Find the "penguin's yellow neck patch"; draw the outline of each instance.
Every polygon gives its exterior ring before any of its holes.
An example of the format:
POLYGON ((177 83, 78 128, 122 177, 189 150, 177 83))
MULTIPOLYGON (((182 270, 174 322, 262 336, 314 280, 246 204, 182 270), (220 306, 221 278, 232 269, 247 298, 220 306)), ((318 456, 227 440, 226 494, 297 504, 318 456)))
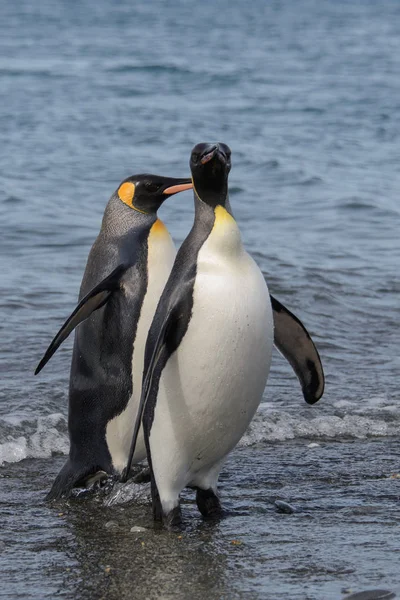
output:
POLYGON ((164 235, 168 233, 167 229, 164 224, 160 219, 157 219, 156 221, 151 228, 151 233, 153 234, 160 235, 164 235))
POLYGON ((223 206, 217 205, 214 209, 215 219, 212 229, 203 247, 214 256, 224 257, 228 260, 232 259, 237 260, 239 254, 243 253, 243 248, 239 229, 235 220, 223 206))
POLYGON ((145 211, 140 210, 133 204, 133 200, 135 192, 135 185, 131 182, 125 182, 119 187, 118 191, 118 195, 121 201, 131 208, 141 213, 146 214, 145 211))
POLYGON ((132 204, 135 191, 135 185, 130 182, 126 182, 122 184, 118 190, 118 195, 121 201, 125 203, 127 205, 132 208, 132 204))
POLYGON ((220 205, 217 205, 214 210, 215 216, 214 229, 217 228, 223 227, 227 225, 237 224, 236 223, 235 219, 231 216, 225 208, 220 205))

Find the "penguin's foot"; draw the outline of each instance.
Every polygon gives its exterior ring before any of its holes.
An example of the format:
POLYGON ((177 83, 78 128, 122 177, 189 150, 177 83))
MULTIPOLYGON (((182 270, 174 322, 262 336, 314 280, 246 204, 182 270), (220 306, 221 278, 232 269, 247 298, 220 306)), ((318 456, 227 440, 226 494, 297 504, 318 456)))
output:
POLYGON ((149 467, 144 467, 143 469, 132 478, 132 481, 137 484, 145 483, 149 483, 151 480, 151 471, 149 467))
POLYGON ((169 531, 180 531, 182 527, 182 521, 180 505, 174 507, 171 511, 163 515, 163 524, 165 528, 169 531))
POLYGON ((162 523, 163 519, 163 511, 157 487, 155 483, 154 478, 151 477, 151 490, 152 502, 153 518, 155 522, 162 523))
POLYGON ((95 473, 90 475, 83 480, 81 481, 82 485, 88 489, 94 488, 98 483, 98 487, 102 487, 105 483, 109 476, 105 471, 101 470, 95 473))
POLYGON ((223 510, 220 501, 218 497, 212 489, 204 490, 200 488, 197 488, 196 498, 196 502, 200 512, 206 518, 212 518, 214 519, 223 517, 223 510))

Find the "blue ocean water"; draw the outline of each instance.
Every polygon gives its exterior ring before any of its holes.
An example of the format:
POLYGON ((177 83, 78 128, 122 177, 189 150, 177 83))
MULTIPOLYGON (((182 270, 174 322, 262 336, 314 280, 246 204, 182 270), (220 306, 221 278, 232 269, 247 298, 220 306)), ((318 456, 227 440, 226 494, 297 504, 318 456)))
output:
MULTIPOLYGON (((300 564, 290 576, 291 551, 268 571, 268 553, 260 552, 266 525, 254 507, 268 485, 264 470, 286 481, 294 465, 318 443, 304 477, 323 498, 307 524, 319 530, 326 511, 336 514, 336 553, 343 558, 346 529, 366 547, 351 555, 357 566, 348 576, 349 586, 382 587, 383 582, 400 589, 400 578, 392 562, 398 547, 393 524, 399 524, 399 483, 390 476, 399 469, 400 445, 399 375, 400 259, 399 226, 400 50, 398 1, 300 0, 196 3, 192 0, 139 2, 32 2, 0 3, 0 196, 1 306, 0 477, 4 483, 4 549, 0 556, 31 577, 36 547, 45 547, 41 565, 49 572, 28 589, 11 576, 4 597, 53 598, 65 564, 78 574, 65 598, 102 597, 79 583, 91 569, 79 558, 65 558, 64 549, 49 544, 49 539, 78 548, 82 541, 72 521, 60 529, 54 514, 41 503, 63 459, 50 457, 69 451, 66 429, 67 395, 71 339, 59 351, 38 379, 32 373, 49 341, 74 306, 89 249, 98 232, 105 204, 122 179, 140 171, 187 177, 190 150, 197 141, 223 141, 232 148, 231 203, 247 247, 264 272, 271 291, 304 322, 318 345, 327 378, 325 397, 313 409, 303 405, 300 388, 288 365, 276 354, 263 405, 226 471, 234 490, 231 502, 234 509, 252 506, 239 531, 248 541, 224 554, 219 536, 229 541, 236 531, 228 519, 218 532, 201 531, 220 568, 209 597, 287 598, 337 598, 346 586, 344 566, 334 567, 316 539, 324 569, 302 571, 301 526, 289 525, 300 564), (356 527, 353 513, 346 524, 347 501, 330 510, 332 480, 337 497, 346 498, 349 469, 356 490, 353 502, 381 507, 382 517, 356 527), (257 471, 262 487, 235 476, 238 464, 247 472, 258 453, 266 459, 257 471), (22 517, 32 537, 32 548, 21 551, 18 524, 22 517), (368 485, 376 479, 389 491, 375 497, 368 485), (270 455, 283 457, 281 465, 267 466, 270 455), (245 564, 243 574, 235 575, 236 563, 245 564)), ((163 206, 162 217, 179 245, 193 221, 192 195, 187 191, 163 206)), ((195 555, 198 541, 192 530, 186 551, 195 555)), ((274 520, 278 537, 289 526, 274 520)), ((211 568, 195 559, 190 569, 211 568)), ((190 593, 196 598, 201 586, 196 580, 190 593)), ((290 494, 301 494, 288 478, 290 494)), ((188 567, 180 556, 180 569, 188 567)))

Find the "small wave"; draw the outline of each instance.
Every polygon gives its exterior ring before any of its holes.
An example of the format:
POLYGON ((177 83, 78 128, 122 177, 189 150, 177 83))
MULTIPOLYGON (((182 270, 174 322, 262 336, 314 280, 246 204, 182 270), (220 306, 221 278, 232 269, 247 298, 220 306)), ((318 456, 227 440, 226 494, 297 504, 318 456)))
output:
POLYGON ((229 190, 230 195, 232 196, 240 194, 244 192, 244 190, 242 187, 238 186, 232 186, 229 190))
POLYGON ((63 59, 50 57, 45 59, 37 59, 30 57, 24 57, 24 59, 16 58, 0 58, 0 75, 4 76, 13 77, 28 76, 42 78, 46 79, 47 77, 60 78, 70 75, 77 76, 81 72, 85 72, 89 65, 87 61, 81 58, 68 60, 64 58, 63 59))
POLYGON ((185 67, 181 67, 176 65, 163 64, 151 63, 153 64, 135 63, 122 63, 118 64, 110 64, 106 66, 105 71, 111 73, 123 74, 136 73, 164 74, 174 75, 172 74, 189 75, 194 75, 193 72, 185 67))
POLYGON ((0 67, 0 76, 14 76, 12 77, 20 76, 33 75, 40 78, 48 77, 52 75, 51 67, 49 69, 22 67, 14 67, 10 66, 9 68, 5 67, 0 67))
POLYGON ((66 418, 62 414, 56 413, 50 415, 39 417, 33 421, 25 419, 18 419, 10 417, 9 419, 0 421, 0 467, 5 463, 11 463, 18 462, 27 458, 48 458, 55 454, 67 454, 69 447, 66 418))
POLYGON ((382 406, 374 411, 367 401, 365 408, 365 413, 351 404, 344 401, 333 406, 334 414, 327 414, 311 417, 301 412, 296 414, 283 410, 270 409, 267 404, 262 405, 240 442, 240 446, 250 446, 265 442, 279 442, 296 439, 340 440, 351 439, 365 439, 369 437, 382 437, 398 435, 400 427, 400 416, 394 405, 382 406))
POLYGON ((374 204, 356 196, 350 196, 352 197, 344 198, 340 199, 337 204, 338 208, 348 210, 374 210, 377 208, 374 204))
POLYGON ((260 162, 256 167, 254 167, 255 171, 258 172, 262 172, 266 171, 271 170, 271 171, 279 169, 281 166, 280 161, 277 159, 268 159, 268 160, 260 162))
POLYGON ((311 186, 318 185, 324 182, 322 178, 318 176, 311 176, 302 180, 299 184, 299 185, 306 186, 311 186))
POLYGON ((25 203, 25 199, 20 197, 11 195, 12 196, 7 196, 4 200, 4 204, 10 204, 12 205, 21 204, 25 203))
POLYGON ((301 112, 307 113, 318 114, 324 114, 326 111, 326 109, 324 108, 313 106, 307 106, 302 109, 301 108, 301 112))
MULTIPOLYGON (((339 401, 329 406, 321 406, 316 413, 311 413, 309 408, 299 410, 291 407, 277 409, 275 403, 266 402, 262 404, 239 445, 245 448, 262 443, 276 443, 298 439, 327 440, 365 439, 371 437, 386 437, 398 435, 400 428, 400 416, 397 405, 391 404, 385 396, 367 398, 361 403, 356 404, 345 400, 339 401)), ((37 417, 33 420, 10 415, 0 420, 0 464, 18 462, 27 458, 49 458, 55 454, 67 455, 69 447, 66 416, 58 413, 37 417)), ((136 489, 122 491, 115 490, 115 503, 124 503, 125 492, 134 493, 136 489)))

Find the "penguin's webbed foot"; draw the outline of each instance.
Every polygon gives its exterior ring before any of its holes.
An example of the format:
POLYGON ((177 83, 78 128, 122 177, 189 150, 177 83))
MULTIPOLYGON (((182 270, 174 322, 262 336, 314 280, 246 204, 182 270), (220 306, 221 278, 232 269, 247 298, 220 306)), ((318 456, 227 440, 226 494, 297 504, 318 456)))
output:
POLYGON ((182 527, 182 521, 180 504, 172 509, 169 513, 163 515, 163 524, 165 528, 169 531, 180 531, 182 527))
POLYGON ((223 510, 220 501, 218 497, 212 489, 204 490, 200 488, 197 488, 196 498, 196 502, 200 512, 205 518, 216 519, 223 517, 223 510))
POLYGON ((135 475, 133 476, 132 481, 137 484, 148 483, 151 481, 151 471, 149 467, 145 467, 135 475))
POLYGON ((91 474, 79 482, 81 485, 88 489, 94 489, 104 487, 105 483, 110 477, 108 473, 102 470, 100 470, 91 474))

